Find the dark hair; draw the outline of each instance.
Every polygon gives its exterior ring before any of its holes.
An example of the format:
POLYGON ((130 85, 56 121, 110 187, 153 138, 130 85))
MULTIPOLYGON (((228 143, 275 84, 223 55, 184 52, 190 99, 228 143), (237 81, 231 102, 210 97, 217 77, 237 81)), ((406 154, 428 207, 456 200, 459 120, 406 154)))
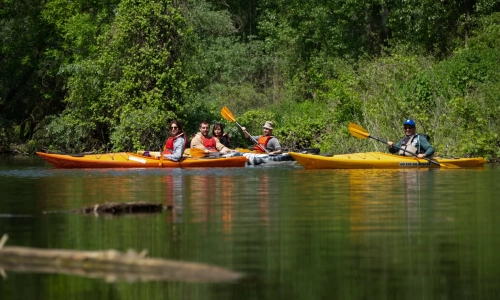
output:
POLYGON ((169 125, 169 130, 170 136, 173 136, 171 129, 172 124, 176 124, 178 128, 178 131, 176 135, 183 133, 184 133, 183 129, 182 124, 181 122, 176 120, 172 120, 169 125))
POLYGON ((201 127, 202 124, 206 124, 210 125, 210 121, 209 123, 207 120, 203 120, 201 121, 199 126, 201 127))
POLYGON ((216 136, 215 133, 215 128, 218 127, 220 128, 221 132, 221 137, 224 133, 224 129, 223 124, 219 122, 215 122, 212 129, 212 135, 215 136, 216 136))

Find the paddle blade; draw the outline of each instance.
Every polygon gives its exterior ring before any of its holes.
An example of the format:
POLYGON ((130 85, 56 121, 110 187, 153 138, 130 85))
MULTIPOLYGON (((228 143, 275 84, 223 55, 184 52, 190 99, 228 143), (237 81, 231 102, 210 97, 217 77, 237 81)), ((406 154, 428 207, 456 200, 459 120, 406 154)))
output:
POLYGON ((221 111, 221 115, 227 120, 232 122, 236 122, 236 120, 235 118, 229 109, 225 106, 224 106, 221 111))
POLYGON ((456 168, 461 168, 455 165, 451 164, 438 163, 440 167, 445 168, 455 169, 456 168))
POLYGON ((189 152, 192 157, 197 158, 203 157, 207 156, 207 154, 204 150, 196 148, 190 148, 190 150, 189 152))
POLYGON ((370 136, 369 131, 368 133, 365 129, 358 125, 353 123, 350 123, 349 126, 349 133, 355 137, 363 139, 369 138, 370 136))

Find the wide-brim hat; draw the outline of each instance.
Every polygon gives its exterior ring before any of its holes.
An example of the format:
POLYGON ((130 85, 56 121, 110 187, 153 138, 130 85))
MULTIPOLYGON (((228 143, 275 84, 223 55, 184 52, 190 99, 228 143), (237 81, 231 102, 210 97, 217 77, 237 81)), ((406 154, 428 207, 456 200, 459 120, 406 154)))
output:
POLYGON ((266 121, 264 125, 263 124, 263 128, 267 128, 268 129, 273 130, 273 128, 274 124, 270 121, 266 121))

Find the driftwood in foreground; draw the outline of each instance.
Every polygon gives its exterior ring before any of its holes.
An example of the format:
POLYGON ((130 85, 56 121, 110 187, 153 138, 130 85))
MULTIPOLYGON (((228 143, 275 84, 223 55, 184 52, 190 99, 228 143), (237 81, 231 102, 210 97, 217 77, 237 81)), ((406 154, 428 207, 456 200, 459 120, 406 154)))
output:
MULTIPOLYGON (((118 203, 110 202, 112 203, 98 204, 73 210, 72 212, 77 213, 81 213, 85 214, 89 213, 100 214, 118 214, 141 213, 148 213, 161 212, 164 208, 163 204, 156 203, 138 202, 118 203)), ((167 209, 170 207, 166 207, 167 209)))
POLYGON ((184 262, 154 258, 145 258, 146 253, 145 249, 140 253, 130 250, 124 253, 115 250, 99 251, 83 251, 56 249, 45 249, 21 247, 2 247, 6 239, 6 234, 0 242, 0 273, 6 278, 5 271, 44 273, 54 273, 84 276, 94 278, 103 278, 107 281, 112 282, 122 279, 129 281, 173 281, 196 282, 220 282, 235 281, 243 278, 243 274, 224 268, 200 263, 184 262))

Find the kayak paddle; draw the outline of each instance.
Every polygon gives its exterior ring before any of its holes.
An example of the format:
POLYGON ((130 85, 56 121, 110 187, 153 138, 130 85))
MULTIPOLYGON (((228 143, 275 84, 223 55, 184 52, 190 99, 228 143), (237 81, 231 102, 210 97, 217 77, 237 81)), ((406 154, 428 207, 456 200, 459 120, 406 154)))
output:
MULTIPOLYGON (((221 115, 227 120, 235 123, 243 130, 241 125, 237 122, 235 118, 229 109, 225 106, 224 106, 221 111, 221 115)), ((269 154, 269 150, 268 152, 263 146, 259 144, 257 140, 254 139, 252 135, 247 132, 249 131, 244 130, 244 132, 248 134, 250 138, 257 146, 257 147, 261 149, 261 151, 265 152, 268 154, 269 154)))
POLYGON ((208 155, 208 153, 204 152, 206 151, 201 149, 195 148, 190 148, 189 152, 192 157, 195 158, 199 158, 204 157, 208 155))
MULTIPOLYGON (((355 137, 363 139, 370 138, 374 139, 381 142, 385 144, 387 144, 387 142, 378 138, 374 137, 372 137, 368 131, 362 127, 356 124, 350 122, 349 127, 349 133, 355 137)), ((441 167, 458 168, 457 166, 440 163, 425 157, 422 158, 426 160, 441 167)), ((395 146, 392 146, 396 148, 397 148, 418 158, 416 153, 414 153, 405 149, 399 148, 395 146)))

